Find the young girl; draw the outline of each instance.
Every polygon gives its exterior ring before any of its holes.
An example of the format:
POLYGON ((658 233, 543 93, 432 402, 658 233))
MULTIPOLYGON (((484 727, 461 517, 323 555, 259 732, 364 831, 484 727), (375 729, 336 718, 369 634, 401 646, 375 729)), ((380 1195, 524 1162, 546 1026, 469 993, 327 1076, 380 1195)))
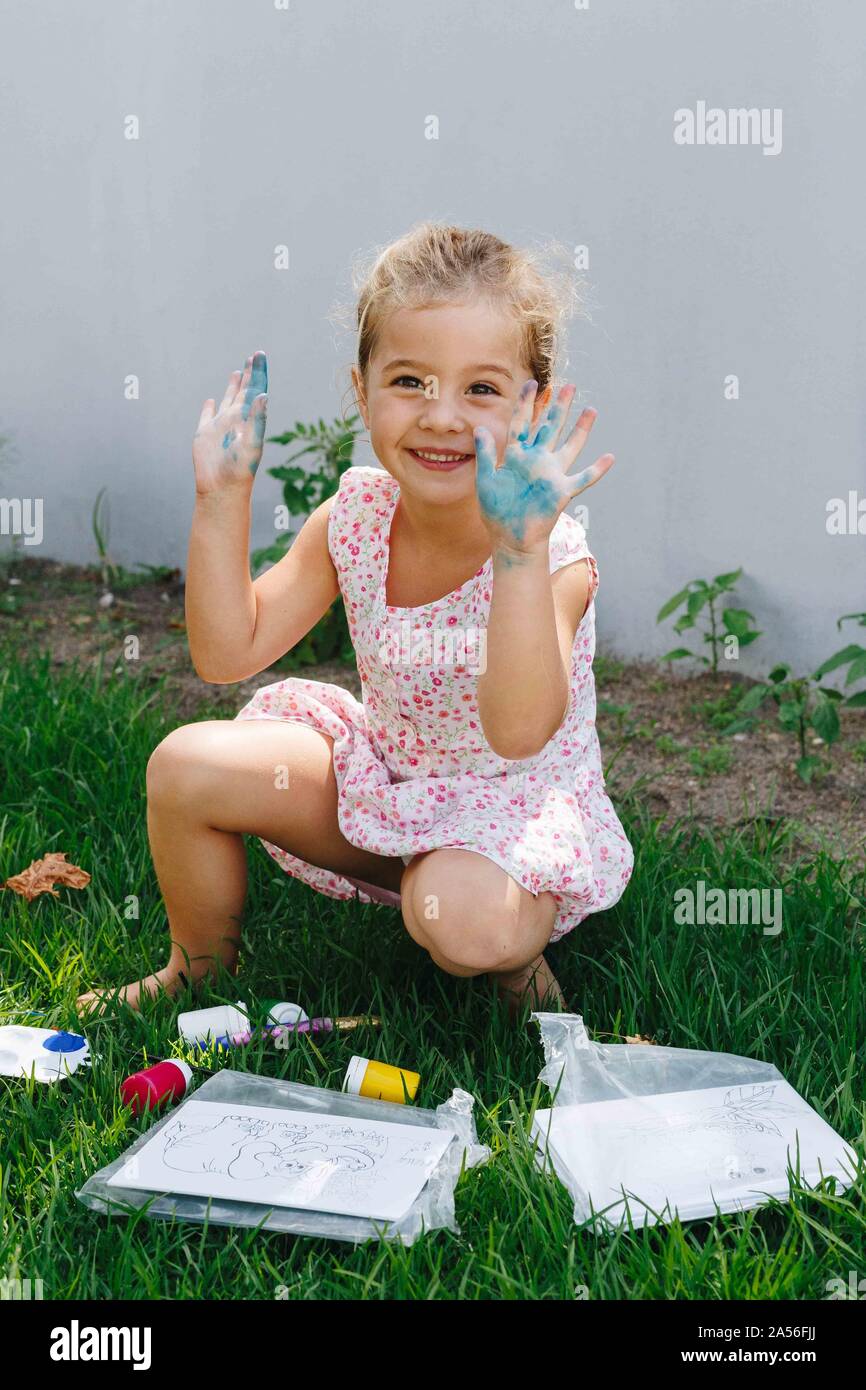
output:
MULTIPOLYGON (((357 302, 358 344, 352 375, 357 403, 381 468, 350 467, 333 495, 311 513, 284 559, 251 583, 248 564, 250 497, 265 435, 267 364, 261 351, 231 376, 220 407, 206 400, 193 443, 196 496, 187 567, 186 616, 192 663, 205 681, 232 684, 268 667, 308 633, 340 593, 343 598, 363 689, 363 704, 338 685, 293 677, 259 689, 233 721, 209 720, 179 727, 158 746, 147 765, 148 833, 172 937, 168 965, 118 993, 136 1008, 142 991, 174 993, 222 963, 234 970, 248 874, 243 834, 256 835, 284 870, 331 897, 383 901, 399 909, 408 933, 442 970, 459 977, 491 973, 513 1012, 528 994, 532 1005, 564 1001, 543 948, 619 898, 631 874, 633 853, 603 786, 592 670, 597 569, 582 527, 563 508, 612 466, 611 454, 574 472, 597 412, 588 408, 565 430, 575 386, 552 390, 561 303, 529 257, 490 234, 425 222, 380 254, 357 302)), ((83 1012, 104 1002, 99 992, 80 997, 83 1012)))

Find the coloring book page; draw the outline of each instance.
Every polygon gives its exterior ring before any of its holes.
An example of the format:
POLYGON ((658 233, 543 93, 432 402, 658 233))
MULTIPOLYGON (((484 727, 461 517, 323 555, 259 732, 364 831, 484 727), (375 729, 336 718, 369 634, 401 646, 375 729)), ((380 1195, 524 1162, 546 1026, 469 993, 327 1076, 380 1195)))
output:
POLYGON ((407 1212, 455 1135, 451 1130, 282 1109, 189 1100, 175 1119, 159 1131, 107 1181, 121 1187, 254 1202, 274 1206, 299 1208, 385 1220, 398 1220, 407 1212))
POLYGON ((788 1199, 790 1189, 786 1171, 787 1156, 796 1172, 798 1137, 801 1180, 813 1187, 823 1174, 836 1176, 845 1187, 857 1165, 855 1153, 785 1081, 781 1080, 759 1084, 660 1094, 574 1106, 564 1105, 536 1113, 533 1129, 542 1148, 547 1137, 555 1170, 566 1169, 592 1199, 597 1212, 626 1195, 660 1213, 668 1202, 684 1218, 712 1214, 714 1199, 723 1210, 758 1204, 766 1194, 788 1199))

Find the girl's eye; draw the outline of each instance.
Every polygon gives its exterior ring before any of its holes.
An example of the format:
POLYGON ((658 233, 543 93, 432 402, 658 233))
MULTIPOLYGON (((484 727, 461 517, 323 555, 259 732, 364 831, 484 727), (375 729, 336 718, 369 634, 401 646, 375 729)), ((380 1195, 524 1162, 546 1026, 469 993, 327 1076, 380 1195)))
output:
MULTIPOLYGON (((424 384, 417 378, 407 375, 403 375, 393 380, 391 384, 400 387, 408 385, 407 390, 414 386, 420 386, 424 384)), ((474 384, 470 389, 475 392, 476 387, 480 387, 484 394, 491 394, 500 395, 499 391, 494 387, 488 383, 479 382, 474 384)))
MULTIPOLYGON (((392 386, 421 386, 424 382, 418 381, 418 377, 395 377, 391 383, 392 386)), ((480 386, 485 395, 499 396, 499 392, 486 381, 474 381, 470 388, 473 392, 476 386, 480 386)))

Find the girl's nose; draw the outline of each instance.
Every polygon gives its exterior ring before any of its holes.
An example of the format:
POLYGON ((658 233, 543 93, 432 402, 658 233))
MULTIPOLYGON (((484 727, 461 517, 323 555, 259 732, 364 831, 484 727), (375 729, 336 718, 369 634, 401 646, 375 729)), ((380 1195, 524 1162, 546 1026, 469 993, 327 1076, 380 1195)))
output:
POLYGON ((459 429, 464 428, 466 416, 462 398, 453 398, 440 390, 439 396, 423 397, 419 417, 419 424, 432 428, 450 428, 459 429))

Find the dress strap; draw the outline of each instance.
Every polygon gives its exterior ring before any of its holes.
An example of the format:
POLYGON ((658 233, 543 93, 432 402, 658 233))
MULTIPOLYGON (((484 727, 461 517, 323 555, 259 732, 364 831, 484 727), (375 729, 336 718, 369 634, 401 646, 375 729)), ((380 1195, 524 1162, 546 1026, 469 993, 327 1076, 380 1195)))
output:
POLYGON ((342 473, 328 519, 328 546, 330 555, 338 574, 341 589, 345 592, 344 580, 366 563, 377 548, 383 522, 388 512, 394 479, 386 471, 369 466, 353 465, 342 473))
POLYGON ((594 600, 598 588, 599 578, 597 563, 588 546, 585 528, 578 520, 564 511, 558 519, 551 534, 549 547, 550 567, 551 574, 562 567, 584 559, 588 561, 590 583, 586 607, 587 611, 594 600))
POLYGON ((385 470, 367 466, 353 465, 342 474, 328 517, 328 549, 336 571, 353 645, 357 654, 368 638, 367 630, 375 621, 376 606, 387 555, 387 535, 393 495, 399 485, 385 470))

